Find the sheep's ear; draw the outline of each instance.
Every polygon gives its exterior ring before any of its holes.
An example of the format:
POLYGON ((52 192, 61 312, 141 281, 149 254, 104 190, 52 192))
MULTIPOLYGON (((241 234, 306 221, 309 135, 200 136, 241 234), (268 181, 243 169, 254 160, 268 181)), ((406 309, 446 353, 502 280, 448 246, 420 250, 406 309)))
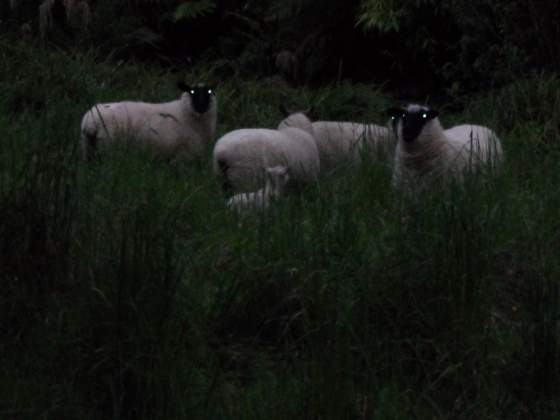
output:
POLYGON ((427 112, 429 120, 430 119, 433 119, 439 116, 439 115, 438 111, 431 109, 427 112))
POLYGON ((286 117, 297 112, 298 113, 302 113, 307 115, 312 112, 314 110, 313 106, 310 107, 304 110, 298 111, 288 109, 285 105, 286 104, 281 104, 280 103, 279 108, 282 114, 286 117))
POLYGON ((403 110, 399 108, 395 107, 394 107, 387 109, 387 111, 386 112, 389 117, 394 118, 394 119, 399 117, 403 112, 403 110))
POLYGON ((190 91, 191 90, 190 86, 189 86, 183 81, 178 81, 177 84, 177 86, 181 91, 186 92, 190 91))

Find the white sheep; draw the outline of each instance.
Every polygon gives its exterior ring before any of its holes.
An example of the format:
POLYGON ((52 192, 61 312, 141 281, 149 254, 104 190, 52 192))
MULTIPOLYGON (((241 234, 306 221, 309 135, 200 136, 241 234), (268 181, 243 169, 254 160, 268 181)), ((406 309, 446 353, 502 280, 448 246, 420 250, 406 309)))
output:
POLYGON ((190 87, 181 82, 177 85, 183 92, 178 100, 162 103, 151 103, 127 101, 123 102, 97 104, 85 113, 81 123, 81 147, 84 158, 91 158, 98 147, 106 145, 122 139, 131 139, 153 150, 156 154, 175 158, 179 156, 190 158, 197 158, 202 156, 216 131, 217 113, 217 100, 212 89, 204 85, 190 87))
POLYGON ((222 185, 225 191, 237 191, 241 192, 254 191, 264 186, 264 173, 266 167, 283 166, 287 167, 290 173, 291 185, 303 185, 311 183, 317 179, 320 167, 319 155, 313 135, 313 129, 310 120, 302 113, 294 113, 285 118, 279 125, 277 130, 257 128, 238 129, 225 134, 216 142, 213 153, 213 165, 215 173, 222 178, 222 185))
POLYGON ((262 210, 267 209, 272 201, 276 200, 284 194, 290 178, 288 168, 284 166, 267 167, 265 170, 266 182, 264 188, 254 192, 237 194, 230 198, 227 203, 228 208, 240 212, 251 209, 255 209, 262 210))
POLYGON ((327 171, 342 163, 359 163, 364 154, 375 155, 379 153, 384 156, 388 156, 394 144, 393 137, 389 135, 389 131, 387 127, 371 124, 364 124, 353 122, 321 121, 316 121, 312 123, 320 158, 322 171, 327 171))
POLYGON ((503 159, 503 154, 500 140, 492 130, 484 126, 468 124, 456 126, 444 131, 438 117, 438 112, 427 107, 414 104, 410 104, 407 108, 392 108, 388 110, 391 128, 397 140, 393 170, 393 185, 407 184, 412 185, 418 184, 420 179, 426 176, 444 176, 451 175, 461 181, 465 172, 478 169, 481 165, 496 166, 503 159))

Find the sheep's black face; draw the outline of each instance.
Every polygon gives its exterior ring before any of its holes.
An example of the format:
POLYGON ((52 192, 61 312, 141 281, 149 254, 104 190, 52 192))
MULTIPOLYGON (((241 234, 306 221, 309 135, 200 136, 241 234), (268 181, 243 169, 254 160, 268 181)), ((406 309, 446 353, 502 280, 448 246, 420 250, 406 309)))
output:
POLYGON ((418 136, 427 122, 437 117, 438 116, 438 112, 434 110, 418 108, 411 110, 407 110, 399 108, 391 108, 387 111, 391 119, 391 126, 396 137, 398 138, 399 134, 398 132, 399 124, 402 128, 402 137, 403 141, 409 143, 414 141, 418 136))
POLYGON ((200 114, 207 112, 210 107, 212 99, 214 95, 213 89, 207 86, 202 84, 192 87, 186 85, 182 83, 179 84, 180 89, 189 94, 191 98, 191 102, 195 111, 200 114))

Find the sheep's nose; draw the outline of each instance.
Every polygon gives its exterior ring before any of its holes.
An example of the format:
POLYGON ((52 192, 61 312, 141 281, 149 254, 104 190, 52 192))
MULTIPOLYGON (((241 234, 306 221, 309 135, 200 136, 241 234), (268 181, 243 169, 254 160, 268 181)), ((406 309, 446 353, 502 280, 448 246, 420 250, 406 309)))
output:
POLYGON ((210 101, 210 97, 205 95, 197 95, 195 94, 192 98, 192 102, 194 110, 199 113, 203 113, 207 111, 209 107, 210 101))
POLYGON ((412 121, 408 121, 410 122, 403 122, 402 133, 403 140, 408 143, 414 141, 420 132, 422 128, 422 126, 418 124, 416 124, 412 121))

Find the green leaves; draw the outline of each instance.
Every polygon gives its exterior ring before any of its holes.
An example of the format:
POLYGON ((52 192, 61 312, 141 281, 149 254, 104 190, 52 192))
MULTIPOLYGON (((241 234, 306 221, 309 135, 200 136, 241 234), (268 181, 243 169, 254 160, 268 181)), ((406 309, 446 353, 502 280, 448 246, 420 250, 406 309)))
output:
POLYGON ((184 20, 193 19, 210 14, 215 10, 216 6, 215 1, 211 0, 200 0, 196 1, 188 1, 179 5, 176 9, 174 15, 174 20, 177 21, 184 20))
POLYGON ((400 27, 399 23, 404 13, 404 8, 400 5, 396 4, 395 0, 364 0, 361 5, 359 13, 357 17, 357 26, 361 26, 366 31, 374 29, 380 30, 381 32, 398 31, 400 27))
POLYGON ((378 30, 382 32, 397 31, 401 31, 404 20, 411 17, 417 9, 426 4, 430 5, 437 11, 440 7, 437 2, 430 0, 362 0, 360 7, 360 11, 357 16, 357 26, 361 26, 365 31, 374 30, 378 30))

